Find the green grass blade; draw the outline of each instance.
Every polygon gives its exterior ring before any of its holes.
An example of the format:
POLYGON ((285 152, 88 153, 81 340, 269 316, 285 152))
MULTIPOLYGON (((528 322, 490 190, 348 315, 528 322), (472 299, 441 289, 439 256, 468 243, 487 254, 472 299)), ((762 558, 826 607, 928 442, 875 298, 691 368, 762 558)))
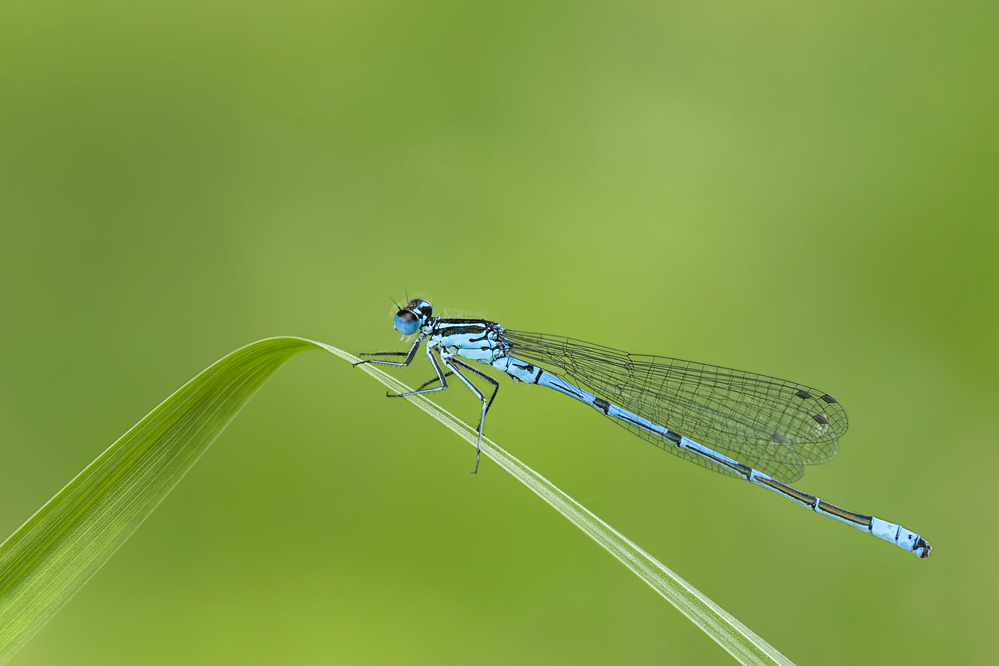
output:
MULTIPOLYGON (((174 487, 263 383, 292 356, 309 349, 321 348, 351 363, 359 359, 338 349, 299 338, 286 337, 263 340, 234 351, 198 375, 152 411, 95 460, 0 546, 0 665, 6 662, 89 580, 174 487)), ((786 658, 679 577, 490 440, 483 439, 483 453, 531 489, 642 578, 743 664, 792 664, 786 658)), ((470 443, 475 444, 475 431, 424 397, 416 395, 409 400, 470 443)), ((360 368, 395 392, 411 390, 376 367, 367 364, 360 368)))
POLYGON ((195 377, 147 415, 70 482, 0 546, 0 664, 9 660, 89 579, 167 495, 268 377, 292 356, 315 345, 292 337, 260 341, 231 353, 195 377))

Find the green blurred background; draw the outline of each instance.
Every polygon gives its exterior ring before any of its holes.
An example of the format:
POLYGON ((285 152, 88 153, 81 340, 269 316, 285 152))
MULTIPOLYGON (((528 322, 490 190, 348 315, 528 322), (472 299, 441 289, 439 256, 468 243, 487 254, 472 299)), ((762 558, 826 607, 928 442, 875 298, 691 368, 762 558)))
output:
MULTIPOLYGON (((404 348, 391 326, 391 298, 422 294, 446 314, 488 316, 512 328, 567 334, 609 345, 750 369, 823 387, 846 404, 852 424, 836 462, 809 471, 798 486, 836 503, 898 522, 926 536, 936 549, 928 561, 663 453, 556 393, 504 382, 487 433, 676 571, 798 663, 996 663, 994 624, 999 615, 997 410, 999 62, 997 4, 912 2, 346 3, 14 2, 0 6, 0 535, 9 534, 109 444, 182 383, 234 348, 269 335, 302 335, 354 351, 404 348)), ((347 365, 315 352, 296 359, 270 382, 145 525, 19 656, 15 664, 733 663, 727 654, 605 552, 489 461, 474 478, 470 447, 347 365)), ((476 400, 459 389, 440 402, 470 420, 476 400)), ((424 361, 396 374, 412 386, 433 376, 424 361)))

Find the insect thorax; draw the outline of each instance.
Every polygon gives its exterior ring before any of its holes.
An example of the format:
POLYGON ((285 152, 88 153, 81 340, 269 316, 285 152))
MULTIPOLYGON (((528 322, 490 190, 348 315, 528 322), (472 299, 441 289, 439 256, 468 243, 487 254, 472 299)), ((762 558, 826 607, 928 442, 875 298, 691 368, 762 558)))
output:
POLYGON ((510 345, 503 337, 503 330, 497 323, 479 319, 440 319, 436 323, 429 337, 429 345, 438 349, 444 358, 455 356, 488 364, 507 355, 510 345))

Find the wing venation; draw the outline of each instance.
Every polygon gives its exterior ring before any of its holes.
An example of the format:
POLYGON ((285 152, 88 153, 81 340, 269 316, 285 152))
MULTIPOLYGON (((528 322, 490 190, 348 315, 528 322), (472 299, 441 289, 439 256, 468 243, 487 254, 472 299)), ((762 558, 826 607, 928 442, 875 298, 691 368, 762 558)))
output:
MULTIPOLYGON (((565 337, 506 330, 505 336, 512 346, 511 355, 538 364, 595 395, 787 483, 800 479, 806 465, 826 463, 838 453, 838 439, 849 428, 845 409, 827 393, 813 387, 760 374, 672 358, 630 353, 565 337)), ((615 420, 645 439, 687 459, 717 471, 726 470, 683 451, 642 430, 615 420)))

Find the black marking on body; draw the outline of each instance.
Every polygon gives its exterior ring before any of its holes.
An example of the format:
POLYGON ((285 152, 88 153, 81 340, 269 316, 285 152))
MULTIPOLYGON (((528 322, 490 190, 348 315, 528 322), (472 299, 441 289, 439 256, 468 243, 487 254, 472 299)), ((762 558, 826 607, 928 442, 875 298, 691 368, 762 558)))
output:
POLYGON ((456 326, 452 327, 437 327, 436 332, 449 336, 454 335, 471 335, 482 332, 482 328, 473 326, 456 326))
POLYGON ((607 414, 610 406, 609 402, 601 398, 595 398, 593 402, 593 406, 607 414))
MULTIPOLYGON (((476 326, 456 326, 452 328, 446 328, 443 332, 447 335, 466 335, 471 336, 477 333, 482 333, 482 329, 476 326)), ((486 340, 485 336, 480 338, 480 340, 486 340)))
POLYGON ((484 319, 464 318, 446 318, 439 321, 443 324, 477 324, 484 327, 488 327, 490 325, 494 325, 495 323, 484 319))
POLYGON ((682 437, 678 434, 668 430, 666 430, 666 433, 662 436, 666 439, 674 443, 675 445, 680 446, 682 437))
POLYGON ((535 370, 535 366, 529 363, 518 362, 511 364, 515 366, 519 369, 523 370, 528 373, 533 373, 535 370))
POLYGON ((766 477, 756 477, 757 481, 781 493, 788 497, 808 506, 813 507, 817 501, 816 497, 808 494, 770 478, 766 477))
POLYGON ((833 515, 858 525, 870 528, 872 521, 872 517, 850 511, 832 504, 819 500, 818 505, 818 509, 823 512, 833 515))

